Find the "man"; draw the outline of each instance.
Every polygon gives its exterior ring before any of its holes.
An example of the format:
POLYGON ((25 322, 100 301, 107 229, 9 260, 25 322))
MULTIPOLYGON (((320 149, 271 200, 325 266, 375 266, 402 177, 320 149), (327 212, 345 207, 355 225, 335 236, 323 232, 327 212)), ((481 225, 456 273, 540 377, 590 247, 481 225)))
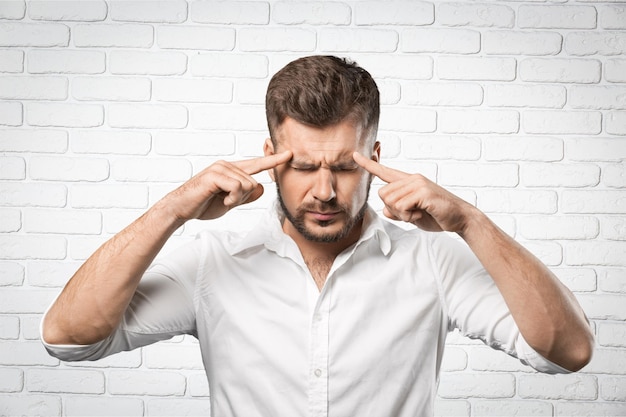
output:
POLYGON ((574 372, 589 362, 594 339, 584 315, 573 296, 543 264, 495 226, 482 212, 420 175, 410 175, 379 164, 380 145, 376 140, 379 111, 378 90, 370 75, 357 65, 335 57, 316 56, 296 60, 277 73, 268 86, 266 106, 270 138, 264 143, 264 157, 231 163, 218 161, 163 198, 136 221, 97 250, 74 275, 42 321, 42 337, 50 353, 64 360, 96 359, 181 334, 194 334, 199 340, 211 392, 211 411, 216 416, 401 416, 432 415, 446 332, 456 328, 466 335, 515 356, 541 372, 574 372), (149 266, 172 233, 189 219, 215 219, 234 207, 258 199, 264 190, 252 176, 266 169, 277 185, 278 203, 249 234, 202 232, 197 240, 149 266), (373 175, 388 183, 379 191, 386 217, 411 223, 418 227, 406 231, 382 219, 366 204, 373 175), (452 239, 440 231, 456 232, 467 244, 452 239))

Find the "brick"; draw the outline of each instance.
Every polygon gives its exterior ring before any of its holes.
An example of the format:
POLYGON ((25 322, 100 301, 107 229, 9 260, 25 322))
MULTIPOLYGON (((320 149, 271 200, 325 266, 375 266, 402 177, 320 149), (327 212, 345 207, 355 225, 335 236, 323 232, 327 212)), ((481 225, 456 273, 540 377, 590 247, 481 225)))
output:
POLYGON ((144 211, 135 209, 133 210, 107 210, 103 213, 104 227, 104 231, 109 234, 116 234, 142 215, 144 211))
POLYGON ((585 372, 596 374, 609 374, 626 375, 626 355, 623 354, 623 349, 597 348, 594 352, 594 356, 589 364, 585 368, 585 372))
POLYGON ((102 125, 104 121, 104 110, 101 105, 91 104, 57 103, 29 103, 26 108, 26 121, 30 126, 53 127, 97 127, 102 125))
POLYGON ((187 110, 184 106, 168 104, 111 104, 108 109, 108 122, 109 126, 119 128, 156 128, 169 129, 186 128, 188 121, 188 117, 187 110))
POLYGON ((21 76, 4 76, 0 78, 0 99, 27 100, 65 100, 68 95, 68 80, 64 77, 47 77, 43 76, 39 77, 21 76))
POLYGON ((622 216, 608 217, 604 218, 600 218, 601 224, 602 237, 606 239, 613 240, 626 240, 626 219, 622 216))
MULTIPOLYGON (((69 27, 63 24, 55 23, 24 23, 0 22, 0 46, 21 47, 54 47, 56 46, 65 47, 69 45, 70 32, 69 27)), ((7 3, 8 2, 3 2, 3 6, 7 3)))
POLYGON ((439 166, 438 177, 438 181, 445 186, 502 187, 513 187, 517 185, 519 181, 518 174, 518 165, 511 163, 490 164, 480 163, 444 163, 439 166))
POLYGON ((43 314, 32 314, 28 315, 21 316, 21 334, 23 339, 28 340, 36 341, 40 341, 40 325, 43 314))
POLYGON ((316 33, 310 29, 292 28, 257 28, 251 27, 239 29, 237 42, 239 50, 251 52, 266 51, 283 51, 306 52, 314 51, 316 47, 316 33))
POLYGON ((598 334, 597 336, 598 342, 601 346, 618 347, 626 347, 626 324, 617 322, 603 322, 598 324, 598 334))
POLYGON ((196 344, 164 343, 150 346, 144 349, 145 364, 148 368, 155 369, 195 369, 200 370, 204 369, 200 352, 199 345, 196 344))
POLYGON ((38 130, 22 129, 16 130, 4 129, 0 129, 0 151, 7 152, 26 152, 49 153, 61 153, 66 151, 68 144, 67 132, 59 130, 37 129, 38 130))
POLYGON ((190 65, 192 75, 196 76, 213 77, 244 78, 265 78, 268 74, 268 61, 267 57, 261 55, 243 54, 228 54, 207 53, 194 55, 191 59, 190 65))
POLYGON ((192 170, 191 165, 187 160, 181 159, 153 158, 149 159, 143 158, 128 158, 114 161, 112 167, 112 176, 115 180, 120 181, 151 182, 182 182, 190 178, 192 170))
POLYGON ((105 236, 71 236, 69 244, 68 254, 68 258, 74 261, 85 261, 99 248, 105 243, 108 238, 105 236))
POLYGON ((186 413, 185 415, 210 415, 210 402, 205 399, 180 399, 168 398, 166 399, 149 399, 147 405, 147 413, 151 416, 160 416, 165 417, 182 413, 186 413))
POLYGON ((100 212, 71 210, 66 209, 62 210, 40 209, 26 209, 24 213, 24 230, 28 233, 47 233, 70 234, 99 234, 102 229, 102 220, 100 212))
POLYGON ((582 308, 590 319, 601 320, 607 320, 622 321, 626 320, 626 312, 623 307, 626 300, 626 296, 621 295, 607 294, 595 295, 579 294, 577 298, 582 308))
POLYGON ((110 2, 110 18, 115 21, 145 22, 148 23, 183 23, 187 18, 187 2, 183 0, 163 0, 161 1, 152 1, 147 5, 141 2, 131 1, 114 1, 110 2))
POLYGON ((26 10, 26 5, 25 1, 21 0, 22 1, 17 1, 3 2, 2 7, 0 10, 0 19, 12 19, 19 20, 24 18, 26 10))
MULTIPOLYGON (((27 263, 28 279, 28 284, 32 286, 39 287, 59 288, 64 286, 82 264, 75 262, 41 261, 31 261, 27 263)), ((101 221, 101 215, 97 213, 96 221, 101 221)), ((92 224, 94 219, 89 219, 92 224)), ((73 214, 77 211, 71 211, 73 214)))
POLYGON ((22 226, 21 223, 21 214, 20 210, 14 209, 8 209, 2 208, 0 211, 0 232, 4 233, 9 232, 14 232, 20 230, 22 226))
POLYGON ((269 24, 269 17, 270 11, 268 2, 252 1, 239 1, 235 2, 227 1, 208 1, 192 2, 190 15, 192 22, 205 23, 241 25, 269 24))
POLYGON ((404 131, 414 133, 430 133, 436 131, 436 113, 433 111, 419 108, 399 107, 393 107, 382 108, 379 124, 380 130, 387 131, 404 131))
POLYGON ((597 288, 597 278, 594 269, 588 268, 588 269, 576 267, 577 268, 566 268, 552 269, 562 283, 573 292, 594 292, 597 288))
MULTIPOLYGON (((612 377, 608 378, 604 378, 600 380, 600 395, 602 399, 609 401, 615 401, 626 402, 626 378, 622 377, 612 377)), ((626 410, 626 407, 623 408, 626 410)))
POLYGON ((530 217, 522 217, 518 222, 520 235, 526 239, 553 240, 567 240, 590 239, 596 238, 599 233, 599 225, 598 221, 595 217, 577 216, 534 216, 530 217))
POLYGON ((494 137, 486 137, 482 138, 482 154, 485 159, 489 161, 541 161, 550 162, 559 161, 563 158, 564 148, 563 141, 558 138, 543 136, 498 136, 494 137))
POLYGON ((530 28, 534 29, 538 28, 551 29, 592 29, 596 28, 596 20, 597 16, 596 9, 591 6, 578 6, 558 5, 550 6, 542 5, 538 6, 530 5, 521 5, 518 9, 517 25, 521 28, 530 28))
POLYGON ((441 375, 441 379, 438 391, 439 396, 443 398, 472 398, 476 397, 487 398, 511 398, 515 393, 515 379, 513 375, 509 374, 485 373, 487 374, 468 373, 456 374, 446 373, 441 375))
POLYGON ((22 391, 23 387, 24 379, 23 372, 21 369, 5 368, 0 370, 0 392, 18 392, 22 391))
POLYGON ((229 103, 232 101, 232 94, 233 86, 232 82, 224 80, 204 79, 161 78, 155 80, 153 84, 153 95, 155 100, 168 102, 229 103))
POLYGON ((527 55, 534 56, 555 55, 561 52, 563 40, 562 35, 554 32, 540 31, 525 32, 519 31, 501 30, 503 31, 487 31, 482 36, 483 50, 486 54, 493 55, 527 55))
POLYGON ((620 164, 611 164, 604 167, 602 174, 602 182, 605 186, 615 188, 626 188, 626 163, 622 163, 620 164))
POLYGON ((25 206, 32 207, 63 207, 66 203, 67 190, 65 186, 60 184, 26 183, 17 183, 5 182, 0 184, 0 206, 8 206, 21 207, 25 206))
POLYGON ((598 386, 596 377, 589 375, 571 374, 573 375, 518 375, 519 382, 518 395, 523 398, 538 399, 569 400, 593 400, 597 398, 598 386))
POLYGON ((143 401, 138 398, 132 398, 108 396, 94 396, 82 395, 80 396, 68 396, 65 398, 64 413, 68 416, 105 416, 118 415, 139 416, 143 415, 144 409, 143 401))
POLYGON ((604 76, 607 81, 612 82, 626 83, 626 59, 610 59, 605 62, 604 67, 604 76))
POLYGON ((626 29, 626 6, 622 4, 617 5, 606 5, 599 7, 599 27, 603 29, 626 29))
POLYGON ((600 167, 590 164, 542 163, 523 164, 521 174, 522 184, 529 187, 585 187, 594 186, 598 184, 600 180, 600 167))
POLYGON ((367 70, 375 79, 382 78, 407 79, 410 80, 427 80, 432 78, 433 74, 433 60, 431 56, 413 55, 392 55, 386 56, 386 59, 380 59, 380 55, 364 54, 353 55, 359 65, 367 70))
POLYGON ((108 378, 108 391, 113 394, 129 395, 180 396, 184 394, 186 385, 185 377, 182 374, 174 372, 149 372, 123 371, 110 371, 108 378))
POLYGON ((413 159, 459 160, 479 160, 481 151, 480 141, 472 137, 456 136, 433 136, 429 135, 425 136, 410 135, 405 138, 402 143, 403 154, 406 158, 413 159))
POLYGON ((193 397, 209 397, 210 395, 209 387, 206 375, 204 372, 196 374, 190 375, 188 378, 188 390, 189 394, 193 397))
POLYGON ((502 84, 491 84, 486 86, 485 95, 485 104, 491 107, 518 107, 551 108, 558 109, 563 108, 566 102, 566 90, 564 86, 542 85, 502 84))
POLYGON ((500 416, 546 416, 551 417, 553 414, 553 408, 552 404, 548 402, 523 400, 525 401, 511 400, 505 402, 501 401, 487 400, 479 400, 474 403, 473 408, 475 415, 499 417, 500 416))
POLYGON ((148 195, 147 188, 142 185, 133 185, 125 184, 121 185, 105 184, 97 185, 74 185, 71 190, 70 200, 72 208, 147 208, 148 195))
POLYGON ((393 0, 389 2, 368 1, 359 2, 355 4, 355 25, 361 25, 431 25, 434 21, 434 8, 432 3, 419 1, 413 1, 393 0))
POLYGON ((543 241, 524 241, 524 247, 537 257, 542 262, 549 267, 561 265, 563 260, 563 249, 560 243, 543 241))
POLYGON ((73 29, 73 37, 74 45, 78 47, 118 47, 141 48, 148 48, 152 46, 154 41, 154 35, 152 26, 141 24, 78 24, 73 29))
POLYGON ((109 69, 112 74, 125 75, 179 75, 185 73, 187 69, 187 58, 186 54, 182 52, 162 51, 157 52, 135 51, 111 50, 109 60, 109 69))
POLYGON ((395 104, 399 103, 401 96, 400 88, 400 84, 396 81, 386 80, 379 80, 377 84, 379 91, 380 97, 380 101, 381 105, 388 105, 395 104))
POLYGON ((189 155, 232 155, 235 151, 235 136, 231 133, 213 133, 209 134, 194 132, 166 132, 155 135, 154 146, 155 152, 159 154, 166 155, 184 156, 189 155))
POLYGON ((588 31, 584 32, 571 32, 566 35, 565 40, 564 49, 567 54, 576 56, 599 55, 620 55, 626 53, 626 34, 622 31, 611 31, 591 32, 588 31))
POLYGON ((31 178, 39 180, 70 181, 102 181, 108 178, 109 174, 109 165, 107 159, 53 156, 41 156, 39 157, 31 157, 29 164, 29 173, 31 178))
POLYGON ((148 132, 120 131, 77 130, 72 132, 71 141, 71 150, 75 153, 83 154, 87 153, 94 154, 114 154, 137 155, 147 155, 151 148, 151 136, 148 132))
POLYGON ((404 52, 421 52, 440 53, 463 54, 472 54, 477 53, 480 49, 480 32, 472 30, 464 29, 426 28, 416 28, 414 29, 407 29, 402 32, 401 50, 404 52))
POLYGON ((279 24, 298 25, 302 24, 321 25, 350 25, 352 10, 347 4, 336 2, 308 1, 294 3, 290 1, 280 1, 273 4, 271 13, 272 21, 279 24))
POLYGON ((512 58, 478 57, 458 57, 442 56, 437 58, 437 74, 441 80, 478 80, 501 81, 511 81, 515 79, 516 75, 516 60, 512 58))
POLYGON ((72 50, 60 50, 56 49, 52 50, 42 49, 28 51, 27 69, 29 73, 34 74, 64 73, 71 74, 102 74, 105 70, 105 53, 100 51, 72 50))
POLYGON ((610 214, 621 214, 626 213, 626 196, 622 191, 592 190, 564 190, 561 197, 562 210, 567 213, 582 213, 597 214, 601 213, 610 214))
POLYGON ((441 367, 442 372, 461 371, 467 369, 468 356, 466 352, 462 348, 448 347, 445 351, 441 367))
POLYGON ((522 126, 525 133, 534 134, 597 134, 601 132, 602 116, 600 112, 595 112, 546 110, 542 111, 529 110, 525 112, 522 122, 522 126))
POLYGON ((401 143, 399 135, 388 133, 384 133, 382 134, 378 134, 377 139, 381 144, 381 156, 384 160, 389 159, 395 158, 399 156, 401 151, 401 143))
POLYGON ((610 86, 571 86, 568 95, 568 102, 572 108, 587 109, 622 110, 626 110, 626 87, 610 86))
POLYGON ((604 138, 575 138, 569 139, 565 142, 565 154, 570 160, 585 161, 620 161, 626 158, 626 149, 622 139, 604 138))
POLYGON ((63 259, 66 254, 66 242, 63 237, 41 236, 7 235, 0 235, 0 259, 63 259))
POLYGON ((410 82, 404 84, 402 88, 402 98, 404 103, 412 105, 431 106, 459 106, 464 107, 481 105, 483 100, 483 89, 479 84, 473 83, 461 83, 449 82, 445 83, 429 82, 410 82))
MULTIPOLYGON (((35 313, 39 314, 44 312, 53 300, 56 295, 56 291, 43 290, 30 288, 20 288, 14 289, 4 288, 0 296, 1 303, 0 308, 1 313, 16 314, 35 313)), ((16 352, 15 355, 5 355, 4 348, 9 349, 22 341, 14 342, 0 342, 0 350, 3 354, 0 357, 0 363, 7 365, 44 365, 57 364, 56 360, 51 361, 47 358, 33 345, 27 344, 24 346, 25 352, 20 353, 16 352), (36 356, 38 359, 30 359, 31 356, 36 356)), ((37 244, 37 240, 32 238, 31 243, 37 244)), ((56 241, 65 241, 61 238, 55 238, 56 241)))
POLYGON ((515 133, 519 131, 519 114, 517 111, 505 110, 443 110, 439 112, 438 123, 438 130, 444 133, 515 133))
POLYGON ((18 73, 23 71, 24 63, 24 52, 20 50, 0 50, 0 72, 7 73, 18 73))
MULTIPOLYGON (((12 340, 18 339, 20 331, 20 321, 18 317, 12 316, 0 316, 0 339, 7 340, 14 339, 12 340)), ((2 378, 0 378, 0 392, 7 392, 5 388, 10 386, 8 384, 4 385, 2 378)), ((0 376, 3 374, 2 369, 0 369, 0 376)))
POLYGON ((0 404, 0 415, 23 416, 62 416, 62 406, 61 397, 57 396, 43 395, 31 395, 27 394, 23 395, 15 394, 17 395, 4 395, 0 404))
POLYGON ((0 156, 0 179, 5 180, 20 180, 25 179, 26 175, 26 167, 24 159, 20 157, 6 156, 0 156))
POLYGON ((521 61, 519 65, 519 71, 520 79, 524 81, 562 83, 599 83, 601 76, 601 65, 600 61, 594 60, 555 58, 529 58, 521 61))
POLYGON ((242 130, 256 130, 265 131, 267 127, 264 109, 260 106, 227 106, 207 105, 192 108, 190 118, 192 127, 196 129, 209 130, 231 130, 235 127, 242 130))
POLYGON ((265 96, 269 80, 247 80, 243 79, 237 81, 237 87, 235 91, 235 101, 239 104, 248 104, 265 105, 265 96))
POLYGON ((557 212, 557 197, 556 193, 552 191, 510 190, 492 190, 487 189, 480 190, 477 194, 478 207, 482 210, 489 213, 521 213, 552 214, 557 212))
POLYGON ((107 6, 105 1, 100 0, 90 1, 64 1, 60 2, 42 1, 28 1, 28 14, 31 19, 36 20, 65 21, 101 21, 105 19, 107 15, 107 6))
POLYGON ((24 278, 24 268, 21 264, 14 262, 0 261, 0 287, 5 286, 19 286, 23 284, 24 278))
POLYGON ((83 101, 148 101, 151 97, 151 82, 148 78, 130 77, 75 77, 72 83, 72 95, 75 99, 83 101))
POLYGON ((568 243, 566 250, 566 261, 568 265, 594 265, 617 266, 626 266, 626 260, 623 255, 626 250, 626 242, 618 241, 581 241, 568 243))
POLYGON ((471 4, 456 2, 458 3, 442 3, 438 5, 436 18, 438 24, 446 26, 466 26, 489 27, 505 27, 509 28, 513 27, 515 20, 515 14, 513 9, 505 5, 500 5, 484 3, 480 4, 471 4))
POLYGON ((318 50, 326 52, 393 52, 397 50, 398 42, 398 32, 391 30, 361 28, 355 29, 333 28, 324 28, 319 30, 318 35, 318 50))
POLYGON ((18 126, 22 125, 23 116, 23 112, 21 103, 15 102, 0 102, 0 126, 4 125, 7 126, 18 126))
POLYGON ((226 28, 195 26, 159 26, 157 29, 157 42, 160 48, 171 49, 213 50, 224 51, 229 51, 235 48, 235 30, 231 28, 226 28))
POLYGON ((434 415, 439 416, 451 416, 466 417, 470 416, 470 403, 466 401, 454 400, 444 400, 440 398, 436 398, 434 404, 434 415))
POLYGON ((100 394, 104 393, 105 387, 104 373, 98 371, 86 370, 44 369, 30 369, 26 371, 26 389, 30 392, 65 393, 100 394))

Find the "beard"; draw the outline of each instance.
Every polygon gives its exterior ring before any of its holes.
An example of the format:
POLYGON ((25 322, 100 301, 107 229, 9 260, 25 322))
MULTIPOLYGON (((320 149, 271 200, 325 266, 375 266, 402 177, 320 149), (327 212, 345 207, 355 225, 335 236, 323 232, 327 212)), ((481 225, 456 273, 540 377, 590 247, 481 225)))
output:
MULTIPOLYGON (((339 241, 344 238, 351 232, 355 225, 359 224, 363 218, 368 206, 369 184, 366 191, 366 197, 363 204, 355 216, 351 216, 349 207, 339 204, 335 198, 327 202, 320 202, 316 204, 305 204, 298 207, 295 213, 291 213, 286 206, 284 202, 278 181, 276 181, 277 195, 280 206, 285 217, 304 238, 310 241, 324 243, 331 243, 339 241), (310 211, 315 211, 319 212, 330 211, 341 213, 346 220, 341 230, 333 233, 315 233, 306 226, 305 221, 305 214, 310 211)), ((327 227, 333 224, 335 220, 317 221, 317 225, 323 228, 327 227)))

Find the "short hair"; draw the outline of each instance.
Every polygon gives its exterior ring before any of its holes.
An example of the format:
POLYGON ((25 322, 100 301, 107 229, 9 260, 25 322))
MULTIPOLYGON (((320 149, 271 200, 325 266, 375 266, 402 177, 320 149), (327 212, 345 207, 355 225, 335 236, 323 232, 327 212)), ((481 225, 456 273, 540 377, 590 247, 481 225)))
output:
POLYGON ((300 123, 316 127, 327 127, 349 119, 362 129, 363 138, 375 137, 378 126, 380 111, 379 91, 375 82, 369 73, 354 62, 333 56, 308 56, 291 62, 273 76, 268 87, 266 97, 266 115, 269 130, 273 143, 277 145, 276 132, 287 116, 300 123))

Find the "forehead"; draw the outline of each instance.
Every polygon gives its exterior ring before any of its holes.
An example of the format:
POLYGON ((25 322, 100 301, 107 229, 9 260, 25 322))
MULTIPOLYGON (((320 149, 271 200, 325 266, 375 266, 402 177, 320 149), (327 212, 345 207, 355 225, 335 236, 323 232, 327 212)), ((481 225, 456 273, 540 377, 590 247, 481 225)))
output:
POLYGON ((362 144, 360 128, 350 121, 345 121, 334 125, 321 128, 305 125, 287 117, 277 131, 277 138, 278 150, 288 149, 293 152, 294 160, 322 161, 320 160, 332 161, 348 159, 352 161, 352 153, 360 149, 362 144))

